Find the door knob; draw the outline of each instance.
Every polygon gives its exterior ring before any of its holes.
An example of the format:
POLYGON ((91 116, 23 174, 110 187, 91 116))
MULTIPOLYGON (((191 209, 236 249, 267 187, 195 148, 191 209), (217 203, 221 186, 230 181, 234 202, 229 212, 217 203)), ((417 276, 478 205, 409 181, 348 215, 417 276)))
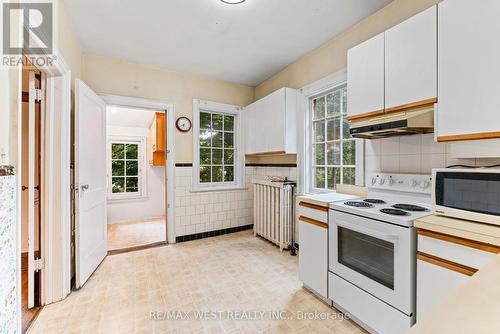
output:
POLYGON ((84 190, 88 190, 89 189, 89 185, 87 184, 83 184, 85 185, 81 185, 81 189, 84 190))
POLYGON ((21 190, 24 191, 28 189, 28 187, 24 185, 22 185, 21 190))

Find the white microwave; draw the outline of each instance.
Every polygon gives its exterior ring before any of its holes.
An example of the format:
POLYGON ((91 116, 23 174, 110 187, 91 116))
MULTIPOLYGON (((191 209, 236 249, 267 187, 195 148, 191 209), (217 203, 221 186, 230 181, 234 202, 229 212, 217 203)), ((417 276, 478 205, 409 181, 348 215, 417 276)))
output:
POLYGON ((452 217, 489 224, 500 225, 500 169, 471 169, 437 169, 433 170, 433 186, 432 197, 433 207, 435 214, 452 217))

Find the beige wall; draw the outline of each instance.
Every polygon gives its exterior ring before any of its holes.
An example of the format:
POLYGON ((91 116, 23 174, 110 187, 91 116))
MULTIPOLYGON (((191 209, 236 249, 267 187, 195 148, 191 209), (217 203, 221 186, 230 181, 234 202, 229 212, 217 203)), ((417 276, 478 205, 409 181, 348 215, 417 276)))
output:
MULTIPOLYGON (((183 115, 192 119, 192 105, 193 99, 201 99, 243 106, 250 104, 253 99, 254 89, 250 87, 206 78, 190 74, 156 68, 106 57, 84 54, 83 78, 92 89, 99 93, 164 100, 173 104, 175 109, 176 117, 183 115)), ((192 163, 192 141, 193 131, 183 134, 176 130, 175 137, 175 154, 177 163, 192 163)))
POLYGON ((425 9, 441 1, 439 0, 396 0, 385 7, 329 41, 317 49, 314 50, 269 79, 257 86, 255 90, 255 98, 258 99, 284 86, 292 88, 300 88, 315 81, 340 70, 347 66, 347 50, 352 47, 378 34, 399 23, 425 9))

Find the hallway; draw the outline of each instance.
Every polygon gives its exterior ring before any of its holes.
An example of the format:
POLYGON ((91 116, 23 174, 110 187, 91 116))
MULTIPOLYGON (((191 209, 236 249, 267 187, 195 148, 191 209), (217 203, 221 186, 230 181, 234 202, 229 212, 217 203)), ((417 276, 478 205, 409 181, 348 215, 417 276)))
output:
POLYGON ((285 252, 281 253, 271 244, 253 236, 251 232, 246 231, 237 233, 124 254, 108 256, 83 288, 73 293, 64 301, 44 307, 30 333, 174 333, 332 333, 363 333, 351 320, 299 320, 294 317, 299 312, 324 312, 333 317, 338 313, 302 288, 297 276, 298 259, 285 252), (258 320, 198 320, 191 316, 186 320, 150 320, 150 311, 286 311, 287 320, 262 319, 258 320))

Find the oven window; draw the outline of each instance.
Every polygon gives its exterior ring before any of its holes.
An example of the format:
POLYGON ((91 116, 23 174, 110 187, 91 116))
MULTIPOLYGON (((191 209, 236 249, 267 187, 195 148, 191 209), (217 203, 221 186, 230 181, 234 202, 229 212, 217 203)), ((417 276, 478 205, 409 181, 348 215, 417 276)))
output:
POLYGON ((338 227, 338 262, 351 269, 393 290, 394 290, 394 244, 377 238, 341 227, 338 227))
POLYGON ((495 215, 500 215, 500 173, 479 173, 443 172, 437 173, 436 184, 436 204, 441 206, 480 213, 495 215))

